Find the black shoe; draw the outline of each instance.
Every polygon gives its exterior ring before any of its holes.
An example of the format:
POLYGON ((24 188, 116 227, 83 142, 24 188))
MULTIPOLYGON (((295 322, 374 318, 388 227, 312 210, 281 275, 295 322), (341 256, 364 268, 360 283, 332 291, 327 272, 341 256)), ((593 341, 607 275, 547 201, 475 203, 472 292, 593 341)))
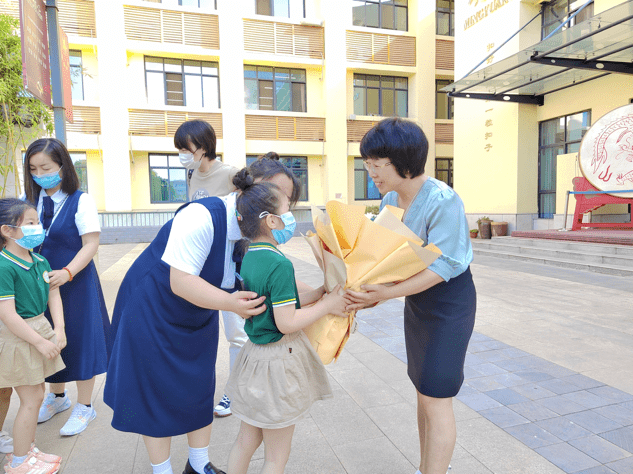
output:
POLYGON ((182 474, 226 474, 225 472, 217 468, 210 462, 204 467, 203 473, 199 473, 193 469, 188 460, 184 470, 182 474))

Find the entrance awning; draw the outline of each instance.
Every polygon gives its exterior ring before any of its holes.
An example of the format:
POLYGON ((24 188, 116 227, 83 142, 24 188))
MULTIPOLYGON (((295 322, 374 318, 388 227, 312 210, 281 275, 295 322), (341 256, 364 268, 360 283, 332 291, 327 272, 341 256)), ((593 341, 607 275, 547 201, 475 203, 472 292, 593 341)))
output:
POLYGON ((543 105, 545 95, 613 73, 633 74, 633 0, 630 0, 560 32, 514 55, 473 73, 441 90, 453 97, 493 100, 543 105))

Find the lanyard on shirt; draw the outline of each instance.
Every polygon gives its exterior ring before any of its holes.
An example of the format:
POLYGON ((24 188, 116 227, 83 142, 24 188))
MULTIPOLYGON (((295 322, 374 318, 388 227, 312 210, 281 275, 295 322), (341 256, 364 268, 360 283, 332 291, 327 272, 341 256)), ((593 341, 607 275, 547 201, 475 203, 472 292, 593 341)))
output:
MULTIPOLYGON (((55 210, 52 219, 51 217, 51 222, 50 226, 46 229, 45 234, 45 238, 48 237, 50 230, 52 227, 56 217, 58 213, 59 213, 69 196, 67 195, 62 202, 61 202, 56 211, 55 210)), ((43 242, 39 247, 37 253, 41 253, 41 248, 42 250, 43 242)), ((42 214, 44 211, 42 206, 42 208, 42 214)), ((39 219, 43 221, 43 218, 39 219)))

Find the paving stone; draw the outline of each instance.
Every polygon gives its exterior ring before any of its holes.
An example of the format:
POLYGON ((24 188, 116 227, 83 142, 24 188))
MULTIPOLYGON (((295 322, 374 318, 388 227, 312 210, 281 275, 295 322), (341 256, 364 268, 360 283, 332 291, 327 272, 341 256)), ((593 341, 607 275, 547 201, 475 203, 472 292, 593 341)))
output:
POLYGON ((534 371, 522 371, 518 372, 514 372, 514 374, 528 381, 537 383, 544 380, 552 379, 553 377, 547 373, 534 371))
POLYGON ((505 349, 514 349, 509 345, 497 340, 493 340, 486 343, 490 349, 498 349, 496 350, 505 349))
POLYGON ((506 350, 489 350, 485 352, 477 352, 478 357, 487 362, 491 362, 493 363, 498 361, 503 360, 509 359, 510 358, 502 353, 506 350))
POLYGON ((502 406, 501 404, 493 399, 482 393, 477 394, 462 396, 458 395, 456 398, 462 402, 469 407, 476 411, 480 411, 488 409, 502 406))
POLYGON ((566 381, 575 385, 582 389, 590 389, 605 385, 603 383, 595 380, 586 376, 580 374, 576 374, 561 378, 566 381))
POLYGON ((560 378, 568 376, 575 375, 577 372, 547 361, 544 365, 538 367, 539 370, 548 374, 552 375, 553 377, 560 378))
POLYGON ((511 405, 508 405, 508 409, 509 408, 531 421, 537 421, 550 418, 557 416, 557 414, 550 410, 540 405, 534 401, 530 401, 511 405))
POLYGON ((531 354, 516 348, 512 347, 499 351, 506 357, 511 359, 516 358, 528 356, 531 354))
POLYGON ((560 443, 560 439, 548 432, 533 423, 527 423, 504 428, 504 430, 532 449, 544 446, 560 443))
POLYGON ((605 466, 598 466, 596 467, 580 471, 574 474, 615 474, 615 471, 614 471, 610 469, 605 466))
POLYGON ((458 395, 462 396, 478 394, 480 392, 471 386, 467 383, 463 383, 461 387, 459 392, 458 395))
POLYGON ((528 371, 533 368, 533 363, 532 359, 526 360, 524 356, 523 358, 512 359, 504 360, 496 362, 496 365, 510 372, 528 371))
POLYGON ((622 427, 620 424, 601 415, 592 411, 586 411, 582 412, 574 413, 565 416, 565 418, 596 434, 604 433, 604 432, 616 430, 622 427))
POLYGON ((590 436, 592 432, 563 417, 557 417, 534 422, 539 426, 559 438, 564 441, 590 436))
POLYGON ((633 425, 633 411, 630 410, 620 405, 608 405, 610 406, 601 407, 591 410, 597 413, 619 423, 623 426, 633 425))
POLYGON ((611 463, 607 464, 607 466, 614 471, 619 474, 629 474, 633 473, 633 456, 625 459, 611 463))
POLYGON ((486 391, 485 394, 504 405, 510 405, 519 403, 528 402, 529 399, 508 388, 486 391))
POLYGON ((577 412, 584 411, 586 410, 586 408, 565 398, 561 396, 557 396, 555 397, 550 397, 536 400, 539 404, 551 410, 559 415, 564 415, 577 412))
POLYGON ((473 365, 469 366, 486 376, 490 376, 502 374, 508 372, 503 369, 492 363, 483 363, 485 364, 473 365))
POLYGON ((464 370, 464 378, 466 379, 470 379, 474 378, 483 377, 483 374, 482 374, 473 368, 465 365, 464 370))
POLYGON ((584 452, 601 463, 606 463, 616 461, 630 456, 630 453, 596 435, 577 439, 569 441, 569 444, 584 452))
POLYGON ((386 438, 371 439, 336 445, 333 446, 333 449, 344 468, 347 474, 364 474, 368 472, 414 472, 415 468, 395 446, 386 438))
POLYGON ((511 373, 504 373, 506 374, 501 374, 490 377, 495 381, 498 382, 506 387, 512 387, 520 385, 523 385, 527 383, 527 381, 521 377, 511 373))
POLYGON ((569 400, 579 404, 588 408, 596 408, 607 405, 614 404, 615 402, 605 399, 587 391, 579 391, 561 395, 569 400))
POLYGON ((633 427, 626 427, 622 428, 599 434, 601 437, 609 441, 619 447, 633 453, 633 427))
POLYGON ((568 473, 575 473, 581 470, 585 470, 590 468, 599 466, 599 462, 570 445, 566 443, 557 444, 536 448, 535 451, 568 473))
POLYGON ((479 413, 499 427, 504 428, 521 424, 528 423, 530 421, 506 407, 499 407, 481 411, 479 413))
POLYGON ((470 342, 468 346, 468 352, 473 353, 478 353, 486 351, 490 351, 491 349, 487 344, 486 342, 470 342))
POLYGON ((465 359, 465 366, 469 366, 480 365, 484 363, 485 363, 485 361, 477 356, 477 355, 471 353, 467 353, 465 359))
POLYGON ((471 379, 470 378, 468 382, 470 386, 481 392, 485 392, 493 390, 506 388, 504 385, 494 379, 492 375, 487 377, 483 377, 471 379))
POLYGON ((604 386, 596 388, 588 389, 587 391, 595 395, 612 401, 616 403, 624 402, 633 400, 633 395, 609 386, 604 386))
POLYGON ((575 385, 557 378, 537 382, 537 384, 559 395, 574 392, 582 390, 575 385))
POLYGON ((532 383, 511 387, 511 389, 524 396, 532 400, 535 400, 548 397, 552 397, 556 395, 552 392, 536 384, 532 383))

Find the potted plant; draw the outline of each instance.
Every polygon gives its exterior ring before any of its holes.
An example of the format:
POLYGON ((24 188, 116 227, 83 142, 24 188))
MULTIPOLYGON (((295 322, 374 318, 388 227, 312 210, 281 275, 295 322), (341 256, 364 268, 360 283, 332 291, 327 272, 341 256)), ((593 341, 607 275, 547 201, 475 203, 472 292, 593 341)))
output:
POLYGON ((482 239, 491 239, 491 220, 488 216, 483 216, 477 220, 478 227, 479 233, 482 239))
POLYGON ((477 238, 478 234, 478 229, 471 229, 470 232, 470 237, 474 239, 477 238))
POLYGON ((497 222, 493 221, 492 223, 491 221, 491 233, 493 237, 507 236, 508 226, 508 222, 497 222))

